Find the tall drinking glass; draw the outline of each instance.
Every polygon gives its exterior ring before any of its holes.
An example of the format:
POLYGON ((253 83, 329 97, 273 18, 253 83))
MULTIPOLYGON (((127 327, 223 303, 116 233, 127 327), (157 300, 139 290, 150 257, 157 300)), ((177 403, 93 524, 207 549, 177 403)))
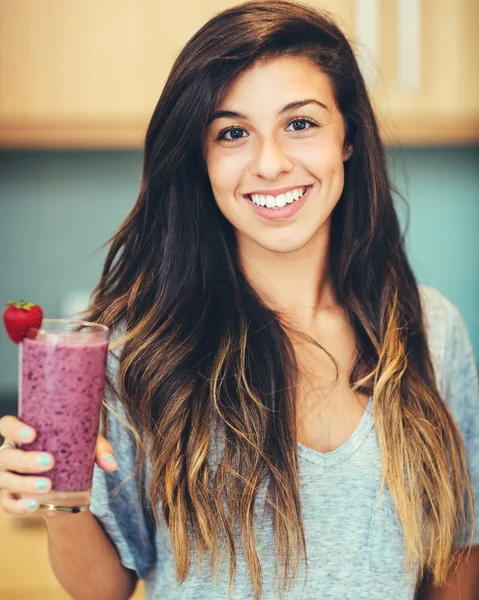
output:
POLYGON ((104 385, 110 331, 106 326, 89 322, 63 319, 44 319, 40 329, 31 328, 20 344, 19 369, 19 418, 38 432, 34 442, 23 446, 26 450, 45 451, 53 454, 55 461, 54 467, 44 475, 52 479, 52 489, 48 494, 28 495, 38 501, 40 514, 60 514, 63 506, 73 508, 75 512, 89 508, 96 447, 104 385))

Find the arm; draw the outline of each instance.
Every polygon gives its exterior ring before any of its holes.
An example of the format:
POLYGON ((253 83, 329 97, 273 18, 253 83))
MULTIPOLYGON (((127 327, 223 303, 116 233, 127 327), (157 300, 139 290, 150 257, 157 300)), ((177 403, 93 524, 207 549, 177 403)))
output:
POLYGON ((435 290, 425 287, 422 291, 425 300, 425 315, 429 323, 430 347, 435 364, 438 386, 460 430, 464 442, 469 474, 474 498, 475 508, 466 530, 457 541, 457 546, 467 546, 470 529, 474 530, 471 552, 463 555, 456 570, 451 569, 447 579, 447 584, 439 587, 434 587, 429 573, 420 583, 417 600, 479 600, 479 381, 474 350, 465 321, 456 306, 435 290))
POLYGON ((473 546, 469 557, 465 556, 462 558, 456 571, 452 574, 445 586, 437 587, 433 587, 430 579, 426 577, 422 582, 418 590, 417 600, 479 600, 479 545, 473 546))
POLYGON ((114 546, 102 529, 91 512, 88 511, 80 514, 45 517, 47 527, 50 562, 55 575, 62 586, 74 600, 127 600, 133 594, 138 578, 135 572, 123 566, 114 546))

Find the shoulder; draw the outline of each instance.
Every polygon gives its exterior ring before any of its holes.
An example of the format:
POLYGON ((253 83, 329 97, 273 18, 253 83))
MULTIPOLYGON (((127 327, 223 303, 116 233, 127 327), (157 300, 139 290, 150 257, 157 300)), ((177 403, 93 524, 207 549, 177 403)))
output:
POLYGON ((430 286, 424 285, 419 285, 418 287, 425 325, 426 329, 426 333, 431 350, 438 351, 443 351, 447 343, 447 339, 451 332, 454 324, 461 316, 456 306, 438 290, 430 286))
POLYGON ((439 389, 445 400, 456 415, 468 413, 468 405, 476 408, 478 393, 478 383, 476 359, 470 336, 464 318, 456 306, 435 288, 423 285, 418 285, 428 344, 439 389))
POLYGON ((455 306, 447 298, 436 289, 430 286, 424 285, 419 285, 418 287, 423 317, 424 328, 431 357, 438 387, 442 395, 444 395, 446 384, 446 377, 445 368, 447 359, 446 354, 448 339, 450 335, 450 325, 455 306))
POLYGON ((106 369, 107 381, 105 382, 104 397, 104 409, 106 410, 107 430, 107 436, 109 440, 113 445, 117 453, 120 453, 126 460, 129 469, 134 463, 134 458, 136 454, 136 446, 135 439, 137 435, 128 415, 124 405, 120 397, 120 360, 126 332, 126 325, 123 321, 113 325, 111 329, 109 348, 106 369))

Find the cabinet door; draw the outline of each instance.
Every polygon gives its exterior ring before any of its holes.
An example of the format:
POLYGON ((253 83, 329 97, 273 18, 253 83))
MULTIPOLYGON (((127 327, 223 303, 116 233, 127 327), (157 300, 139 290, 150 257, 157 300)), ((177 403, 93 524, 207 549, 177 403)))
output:
POLYGON ((378 67, 380 71, 376 87, 372 92, 379 113, 382 119, 386 141, 399 141, 404 144, 447 144, 479 142, 479 37, 476 32, 479 21, 479 2, 475 0, 420 0, 420 41, 419 56, 420 82, 417 91, 401 89, 398 70, 398 3, 402 0, 387 0, 380 3, 381 42, 378 67))
MULTIPOLYGON (((155 0, 22 0, 1 0, 0 8, 0 147, 123 147, 140 148, 148 122, 173 63, 182 46, 212 15, 240 2, 233 0, 178 0, 172 3, 155 0)), ((377 62, 379 70, 378 86, 370 89, 387 141, 409 143, 458 143, 479 140, 479 80, 475 74, 479 53, 479 40, 474 30, 479 17, 479 2, 472 0, 422 0, 422 88, 413 94, 404 93, 397 87, 396 7, 398 0, 379 1, 380 42, 377 62)), ((355 46, 355 0, 309 0, 310 5, 331 11, 355 46)))
MULTIPOLYGON (((140 147, 147 125, 173 63, 182 46, 212 15, 239 2, 232 0, 177 0, 171 3, 157 0, 94 0, 2 0, 0 26, 0 147, 140 147)), ((346 10, 350 22, 352 0, 324 0, 318 4, 338 14, 346 10)))
POLYGON ((236 2, 180 0, 171 3, 158 0, 47 0, 2 0, 0 26, 0 145, 26 147, 140 147, 147 124, 174 61, 181 47, 212 14, 236 2))

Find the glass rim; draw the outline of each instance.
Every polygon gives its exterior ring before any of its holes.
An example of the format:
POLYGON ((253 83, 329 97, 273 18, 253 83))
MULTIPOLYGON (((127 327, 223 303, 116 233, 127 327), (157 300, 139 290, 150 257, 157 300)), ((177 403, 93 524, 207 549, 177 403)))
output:
POLYGON ((97 328, 101 331, 97 331, 97 333, 110 333, 110 328, 103 324, 81 320, 76 319, 56 318, 47 318, 42 320, 42 324, 38 327, 30 326, 28 331, 33 331, 47 335, 54 333, 59 335, 66 334, 84 334, 86 330, 51 331, 53 330, 43 329, 43 325, 46 323, 66 323, 76 325, 83 325, 90 329, 97 328))

